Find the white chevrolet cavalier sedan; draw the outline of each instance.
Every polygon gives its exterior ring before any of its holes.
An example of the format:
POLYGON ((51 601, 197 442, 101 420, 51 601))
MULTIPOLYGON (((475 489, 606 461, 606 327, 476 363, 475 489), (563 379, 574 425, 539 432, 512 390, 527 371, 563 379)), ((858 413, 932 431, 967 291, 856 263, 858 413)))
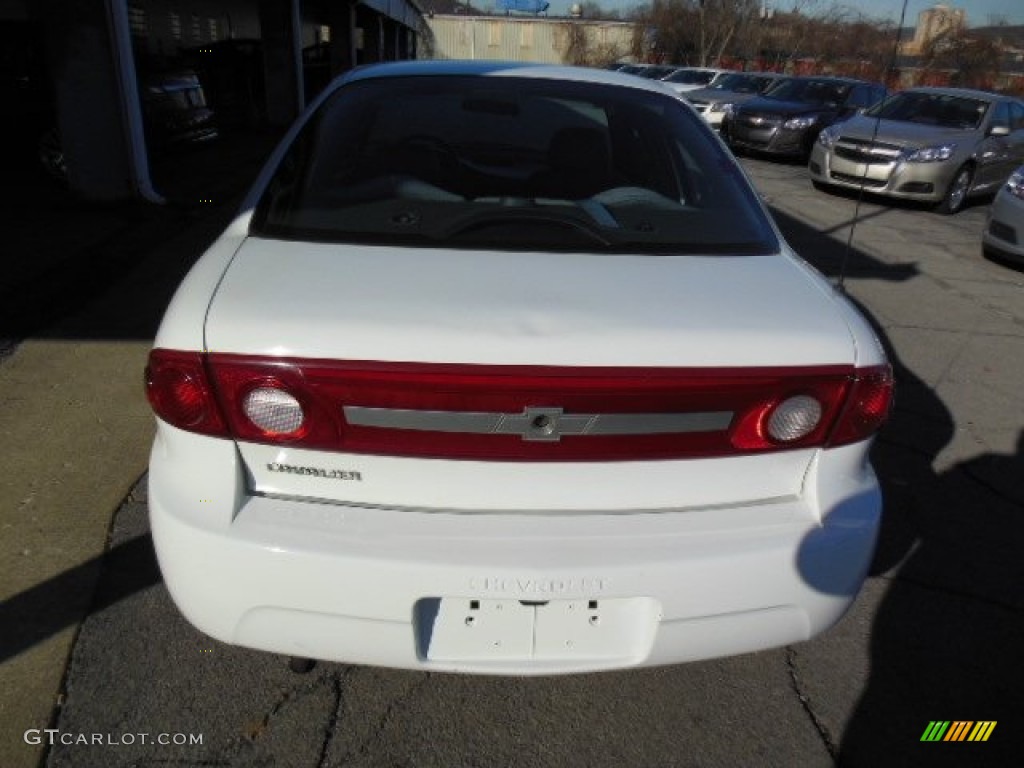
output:
POLYGON ((189 273, 166 312, 147 370, 147 389, 159 423, 151 460, 149 499, 153 537, 166 584, 185 617, 220 641, 301 657, 426 670, 531 675, 666 664, 747 652, 807 639, 836 622, 858 594, 872 555, 882 504, 867 449, 889 408, 893 381, 883 351, 862 315, 785 244, 742 171, 704 122, 662 84, 612 72, 543 66, 438 62, 389 64, 355 71, 334 82, 293 128, 272 157, 236 219, 189 273))

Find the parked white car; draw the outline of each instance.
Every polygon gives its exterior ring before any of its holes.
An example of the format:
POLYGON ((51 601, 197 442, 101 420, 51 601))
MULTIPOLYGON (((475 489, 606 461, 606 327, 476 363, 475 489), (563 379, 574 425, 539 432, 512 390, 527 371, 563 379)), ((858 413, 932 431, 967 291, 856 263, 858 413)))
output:
POLYGON ((725 69, 701 67, 681 67, 665 77, 661 80, 678 93, 683 93, 694 90, 710 87, 722 77, 734 71, 725 69))
POLYGON ((200 630, 224 642, 300 657, 427 670, 537 675, 673 663, 746 652, 808 639, 836 622, 856 597, 872 556, 882 502, 867 450, 889 407, 893 379, 878 341, 856 308, 788 248, 736 162, 696 113, 655 82, 601 70, 490 63, 408 62, 361 68, 334 82, 292 128, 265 168, 238 216, 183 281, 164 317, 147 369, 147 392, 158 419, 148 487, 153 539, 167 587, 182 612, 200 630))
POLYGON ((983 235, 983 246, 986 251, 1000 258, 1012 261, 1024 262, 1024 165, 1013 173, 997 194, 989 210, 985 229, 983 235))

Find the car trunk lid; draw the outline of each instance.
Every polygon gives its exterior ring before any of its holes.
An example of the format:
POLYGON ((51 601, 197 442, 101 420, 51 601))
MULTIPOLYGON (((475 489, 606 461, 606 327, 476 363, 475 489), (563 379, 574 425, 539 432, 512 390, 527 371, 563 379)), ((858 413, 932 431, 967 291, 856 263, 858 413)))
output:
POLYGON ((253 492, 358 504, 483 511, 645 510, 757 502, 799 495, 815 440, 761 450, 735 444, 738 425, 769 392, 781 397, 791 390, 821 394, 838 411, 855 359, 850 333, 822 283, 803 265, 786 256, 722 257, 510 253, 288 243, 250 238, 230 266, 209 309, 206 331, 214 377, 223 392, 245 379, 297 392, 315 429, 299 440, 270 440, 246 423, 239 406, 229 415, 253 492))

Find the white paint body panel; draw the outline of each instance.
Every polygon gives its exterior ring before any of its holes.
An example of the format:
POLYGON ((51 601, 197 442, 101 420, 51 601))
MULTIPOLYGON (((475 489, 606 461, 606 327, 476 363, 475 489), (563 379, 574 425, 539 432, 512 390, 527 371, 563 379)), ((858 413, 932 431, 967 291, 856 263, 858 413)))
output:
POLYGON ((210 351, 337 359, 518 365, 602 366, 780 366, 850 364, 853 360, 853 339, 830 289, 813 273, 788 256, 722 257, 490 252, 296 243, 250 238, 244 243, 226 273, 209 310, 206 339, 210 351))
POLYGON ((151 466, 149 498, 153 535, 164 579, 178 607, 197 628, 223 641, 291 655, 386 666, 479 673, 537 675, 673 663, 751 651, 806 639, 836 622, 854 599, 872 556, 880 507, 879 490, 862 444, 817 452, 799 498, 758 505, 633 514, 477 514, 368 508, 252 496, 246 489, 235 448, 230 441, 192 435, 160 423, 151 466), (478 649, 464 657, 443 652, 430 659, 417 618, 417 604, 428 598, 534 601, 644 600, 659 607, 639 638, 633 633, 598 646, 581 642, 579 654, 543 651, 573 637, 574 627, 555 626, 555 640, 530 653, 482 655, 478 649))
POLYGON ((810 449, 718 459, 588 462, 503 462, 410 458, 323 452, 241 442, 237 449, 248 471, 247 483, 255 492, 275 496, 325 500, 354 505, 384 505, 401 508, 461 511, 555 511, 565 513, 652 511, 764 502, 799 496, 807 469, 816 451, 810 449), (359 473, 359 481, 267 471, 269 463, 359 473))

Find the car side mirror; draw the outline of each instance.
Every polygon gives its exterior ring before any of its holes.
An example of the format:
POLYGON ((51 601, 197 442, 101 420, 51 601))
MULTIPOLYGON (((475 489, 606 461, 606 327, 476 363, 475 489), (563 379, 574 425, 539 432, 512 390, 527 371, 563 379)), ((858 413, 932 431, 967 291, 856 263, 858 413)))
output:
POLYGON ((994 137, 1001 137, 1009 135, 1011 131, 1009 126, 1005 124, 998 124, 993 126, 988 130, 988 135, 994 137))

